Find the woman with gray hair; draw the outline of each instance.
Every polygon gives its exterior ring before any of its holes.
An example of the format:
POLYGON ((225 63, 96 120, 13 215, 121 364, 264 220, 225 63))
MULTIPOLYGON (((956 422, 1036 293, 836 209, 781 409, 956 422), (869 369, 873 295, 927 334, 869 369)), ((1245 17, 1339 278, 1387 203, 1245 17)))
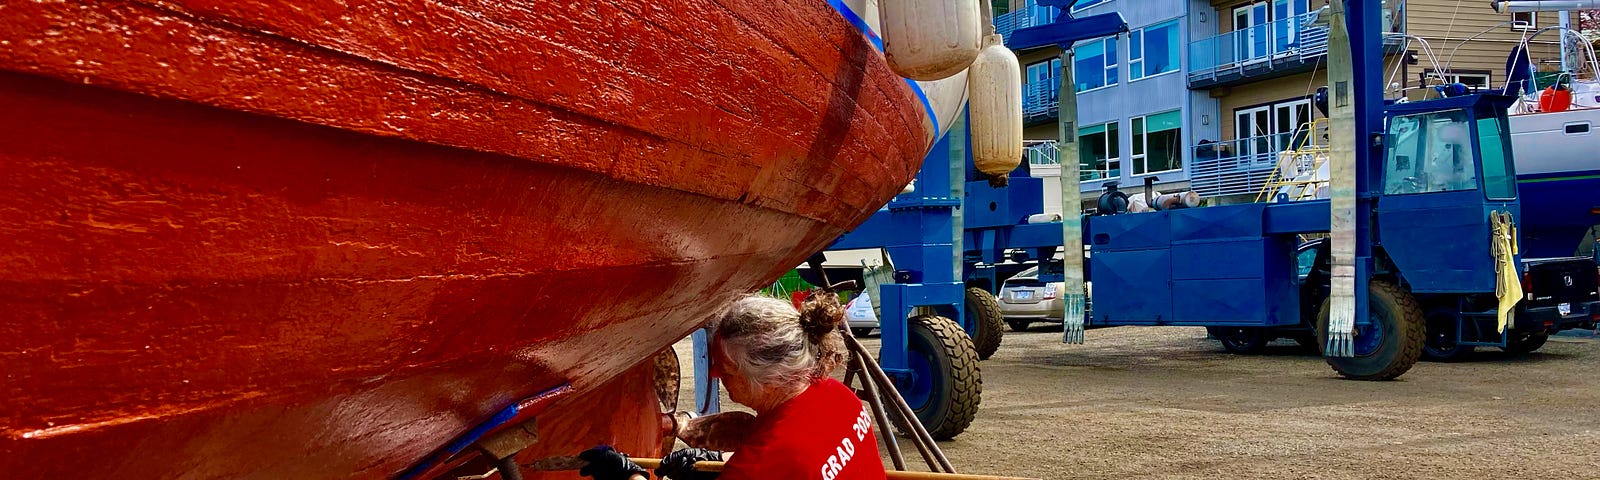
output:
MULTIPOLYGON (((744 297, 712 320, 711 374, 721 379, 730 399, 754 410, 757 414, 734 439, 723 438, 718 445, 735 450, 720 474, 693 471, 695 461, 723 459, 720 452, 696 448, 675 451, 666 457, 655 473, 677 480, 815 479, 822 480, 876 480, 885 478, 885 470, 879 455, 868 412, 852 390, 828 375, 848 358, 839 328, 844 311, 832 293, 813 292, 797 310, 787 301, 758 295, 744 297)), ((645 471, 619 453, 600 449, 584 452, 594 469, 580 472, 600 480, 627 480, 645 471)))

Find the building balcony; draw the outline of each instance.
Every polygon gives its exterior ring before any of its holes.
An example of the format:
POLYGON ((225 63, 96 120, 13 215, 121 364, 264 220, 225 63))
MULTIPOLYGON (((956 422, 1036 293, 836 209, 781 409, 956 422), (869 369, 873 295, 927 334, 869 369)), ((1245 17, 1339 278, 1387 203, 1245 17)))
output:
MULTIPOLYGON (((1325 58, 1328 50, 1329 27, 1315 24, 1323 10, 1319 9, 1307 13, 1252 26, 1191 42, 1188 48, 1189 65, 1188 80, 1190 89, 1203 89, 1234 85, 1311 71, 1325 58)), ((1393 21, 1397 11, 1386 9, 1384 13, 1384 53, 1391 54, 1397 51, 1402 39, 1398 26, 1404 24, 1393 21)))
POLYGON ((1252 81, 1310 70, 1327 53, 1328 27, 1313 24, 1321 10, 1228 32, 1193 42, 1188 47, 1190 69, 1188 74, 1190 88, 1207 88, 1245 81, 1252 81))
POLYGON ((1041 8, 1026 8, 994 17, 993 21, 997 34, 1002 35, 1008 46, 1011 46, 1011 37, 1015 30, 1053 23, 1054 19, 1053 9, 1041 8))
POLYGON ((1192 189, 1203 196, 1212 197, 1247 194, 1256 195, 1271 178, 1280 156, 1280 152, 1290 149, 1296 140, 1304 141, 1303 134, 1281 133, 1199 145, 1192 147, 1189 177, 1192 189))
POLYGON ((1024 153, 1030 167, 1060 167, 1058 142, 1054 140, 1025 140, 1025 144, 1024 153))
POLYGON ((1054 78, 1048 78, 1040 81, 1024 84, 1022 94, 1023 116, 1025 124, 1032 124, 1056 118, 1058 114, 1058 102, 1059 80, 1054 78))

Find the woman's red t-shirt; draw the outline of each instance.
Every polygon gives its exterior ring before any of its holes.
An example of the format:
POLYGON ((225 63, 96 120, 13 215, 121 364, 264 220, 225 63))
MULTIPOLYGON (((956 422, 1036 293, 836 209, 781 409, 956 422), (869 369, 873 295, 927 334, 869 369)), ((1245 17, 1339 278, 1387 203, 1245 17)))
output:
POLYGON ((718 480, 773 479, 778 480, 880 480, 885 478, 885 470, 877 448, 869 413, 853 392, 837 380, 826 378, 810 386, 806 391, 771 411, 759 415, 756 429, 732 456, 718 480))

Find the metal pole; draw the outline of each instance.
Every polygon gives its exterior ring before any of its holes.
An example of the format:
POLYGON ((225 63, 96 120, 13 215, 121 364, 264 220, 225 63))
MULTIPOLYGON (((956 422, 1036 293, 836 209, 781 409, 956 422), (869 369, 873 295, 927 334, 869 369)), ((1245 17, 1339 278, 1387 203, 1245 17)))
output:
POLYGON ((1571 27, 1570 12, 1566 10, 1559 11, 1559 24, 1562 28, 1559 30, 1560 46, 1560 64, 1561 72, 1570 72, 1571 67, 1569 60, 1568 53, 1572 47, 1571 41, 1567 32, 1571 27))
POLYGON ((867 397, 867 402, 872 410, 874 421, 878 426, 878 431, 884 442, 895 470, 904 471, 905 467, 904 459, 897 440, 893 434, 880 396, 874 383, 866 374, 865 359, 862 355, 851 353, 852 364, 850 369, 852 373, 860 373, 860 383, 867 397))
POLYGON ((1600 9, 1600 0, 1524 0, 1522 1, 1499 1, 1491 2, 1491 6, 1496 12, 1505 13, 1515 13, 1549 11, 1577 10, 1600 9))
MULTIPOLYGON (((892 381, 876 362, 863 361, 871 378, 884 388, 885 395, 899 412, 913 431, 916 442, 920 449, 925 445, 941 469, 950 473, 955 473, 954 469, 925 428, 915 416, 915 412, 893 386, 892 381)), ((858 355, 870 358, 870 354, 856 339, 850 336, 845 336, 847 347, 858 355)))
POLYGON ((1072 81, 1074 54, 1072 48, 1063 48, 1061 55, 1060 84, 1058 88, 1058 158, 1060 162, 1060 186, 1062 191, 1063 268, 1065 290, 1062 294, 1065 305, 1063 319, 1063 343, 1083 344, 1085 335, 1085 297, 1082 232, 1082 198, 1080 177, 1079 149, 1076 126, 1077 106, 1075 87, 1072 81))

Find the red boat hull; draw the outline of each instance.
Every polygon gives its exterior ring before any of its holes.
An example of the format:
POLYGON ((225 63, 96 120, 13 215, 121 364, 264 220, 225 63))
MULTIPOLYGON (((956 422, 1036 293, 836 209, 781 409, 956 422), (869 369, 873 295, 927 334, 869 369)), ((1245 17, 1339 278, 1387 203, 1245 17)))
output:
POLYGON ((822 2, 598 2, 576 6, 457 0, 383 0, 362 4, 183 0, 0 5, 0 192, 0 369, 5 372, 0 468, 8 478, 107 476, 126 478, 382 478, 405 472, 517 400, 569 385, 568 392, 539 405, 540 443, 522 456, 565 455, 602 442, 641 452, 659 440, 646 360, 736 296, 769 281, 865 218, 911 179, 933 135, 922 105, 863 38, 822 2))

